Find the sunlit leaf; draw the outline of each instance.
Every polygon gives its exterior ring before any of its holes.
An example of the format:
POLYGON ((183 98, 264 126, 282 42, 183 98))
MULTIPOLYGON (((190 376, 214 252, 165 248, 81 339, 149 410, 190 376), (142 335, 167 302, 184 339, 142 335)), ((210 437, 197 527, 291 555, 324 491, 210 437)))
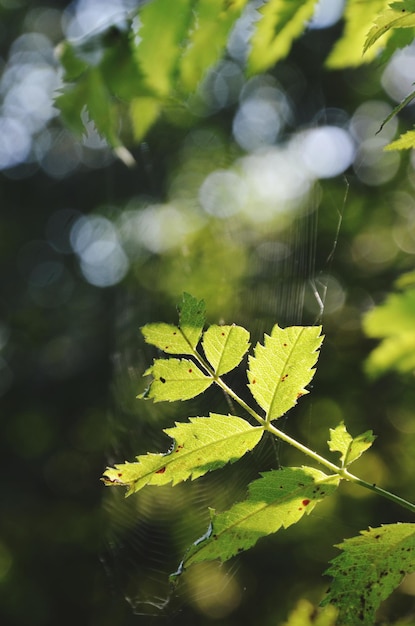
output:
POLYGON ((254 357, 249 357, 249 367, 248 371, 249 387, 255 399, 266 413, 266 418, 270 420, 277 419, 295 405, 299 397, 307 393, 305 387, 311 380, 316 372, 313 368, 318 358, 318 351, 323 340, 321 334, 321 326, 309 327, 290 327, 283 329, 275 325, 270 336, 265 335, 264 345, 257 344, 254 357))
POLYGON ((237 503, 230 510, 217 514, 211 511, 211 525, 209 533, 202 539, 195 542, 184 558, 183 568, 202 561, 217 559, 225 561, 237 554, 250 548, 261 538, 298 522, 305 513, 309 514, 319 501, 335 491, 339 482, 339 477, 326 475, 320 471, 309 467, 301 468, 285 468, 264 473, 261 478, 250 484, 248 497, 245 501, 237 503))
POLYGON ((249 332, 243 328, 235 325, 227 326, 223 326, 211 325, 203 335, 203 349, 208 360, 215 370, 216 375, 220 376, 235 368, 241 361, 249 347, 249 332))
POLYGON ((129 109, 132 122, 134 138, 137 141, 142 140, 159 116, 162 108, 162 103, 156 98, 143 96, 135 98, 131 101, 129 109))
POLYGON ((228 2, 221 0, 199 0, 195 8, 193 19, 189 32, 186 49, 180 62, 180 76, 181 86, 187 91, 194 91, 208 69, 216 63, 225 48, 229 33, 247 3, 247 0, 235 0, 228 2))
POLYGON ((398 139, 390 143, 384 147, 384 151, 402 150, 415 148, 415 130, 410 130, 401 135, 398 139))
POLYGON ((113 468, 108 468, 102 477, 106 485, 128 487, 127 495, 140 490, 147 485, 177 484, 188 479, 196 479, 208 472, 218 469, 228 463, 233 463, 258 444, 263 434, 263 428, 251 426, 246 420, 230 415, 211 414, 209 418, 203 417, 192 418, 186 423, 176 423, 176 427, 164 429, 165 433, 175 441, 172 449, 166 454, 149 454, 137 457, 137 462, 118 464, 113 468))
POLYGON ((390 31, 387 37, 384 37, 381 42, 382 47, 379 51, 376 61, 378 67, 385 66, 397 51, 411 45, 415 37, 415 28, 397 28, 390 31))
POLYGON ((138 397, 152 399, 156 402, 163 401, 171 401, 184 400, 195 397, 206 390, 213 382, 213 377, 206 375, 197 367, 193 361, 184 359, 156 359, 151 367, 145 373, 145 375, 152 375, 154 380, 151 382, 149 390, 138 397))
POLYGON ((415 370, 415 330, 414 326, 415 312, 415 290, 412 286, 401 293, 390 295, 385 302, 367 313, 363 320, 363 328, 368 336, 383 339, 379 346, 371 352, 366 362, 366 370, 368 374, 374 377, 381 375, 389 370, 395 370, 401 373, 409 373, 415 370))
POLYGON ((330 450, 334 452, 340 452, 342 465, 343 467, 347 467, 359 458, 366 450, 370 448, 376 437, 374 436, 372 431, 367 431, 354 438, 348 433, 343 422, 342 422, 334 429, 330 429, 330 439, 328 443, 330 450))
POLYGON ((343 552, 333 560, 327 573, 333 577, 332 585, 322 605, 333 603, 339 610, 338 623, 346 626, 354 626, 358 623, 364 626, 372 626, 375 622, 375 614, 381 602, 387 598, 398 586, 406 574, 415 571, 415 524, 404 523, 368 529, 359 536, 348 539, 338 546, 343 552))
POLYGON ((181 331, 179 327, 165 323, 151 323, 142 327, 141 331, 147 343, 154 345, 168 354, 187 354, 189 355, 194 353, 194 349, 181 331))
POLYGON ((363 47, 365 43, 368 32, 373 23, 374 18, 378 13, 387 8, 390 0, 349 0, 346 4, 344 16, 345 22, 344 32, 341 38, 337 41, 326 62, 326 66, 331 69, 336 69, 348 67, 355 67, 372 61, 376 56, 384 41, 378 42, 363 56, 363 47))
POLYGON ((199 341, 205 322, 206 312, 204 300, 200 300, 185 292, 182 297, 182 301, 178 308, 179 310, 179 327, 190 343, 195 348, 199 341))
POLYGON ((271 67, 278 61, 286 57, 290 50, 294 40, 304 32, 307 21, 312 18, 317 0, 304 0, 300 2, 294 2, 290 0, 270 0, 259 9, 260 17, 251 40, 251 49, 248 60, 248 73, 253 74, 264 71, 271 67))
POLYGON ((140 70, 144 75, 146 84, 154 91, 154 95, 163 96, 170 96, 174 90, 174 83, 178 69, 177 68, 179 60, 183 52, 183 46, 188 35, 188 31, 193 18, 193 3, 186 0, 153 0, 147 3, 140 11, 139 16, 135 23, 133 44, 133 54, 140 70))
POLYGON ((282 626, 336 626, 337 622, 336 618, 338 614, 336 607, 329 605, 318 609, 308 601, 304 599, 300 599, 295 607, 290 613, 286 622, 284 622, 282 626))
POLYGON ((188 355, 193 354, 198 343, 202 332, 205 320, 205 305, 203 300, 200 301, 185 292, 179 310, 179 326, 163 323, 150 323, 141 328, 141 330, 146 342, 155 346, 166 353, 171 354, 181 354, 188 355))
POLYGON ((415 6, 413 0, 405 0, 401 2, 395 2, 389 5, 389 8, 380 13, 374 21, 373 27, 369 30, 363 49, 364 53, 377 42, 379 38, 386 34, 393 28, 411 28, 415 27, 415 6))

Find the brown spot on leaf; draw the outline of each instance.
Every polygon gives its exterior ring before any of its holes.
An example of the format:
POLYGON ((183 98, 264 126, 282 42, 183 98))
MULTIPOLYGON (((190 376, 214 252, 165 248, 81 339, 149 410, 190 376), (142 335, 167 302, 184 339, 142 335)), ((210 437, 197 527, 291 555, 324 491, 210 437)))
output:
POLYGON ((310 502, 310 500, 308 499, 304 499, 302 502, 303 506, 307 506, 310 502))
POLYGON ((166 466, 163 467, 156 471, 156 474, 163 474, 166 470, 166 466))
POLYGON ((159 379, 161 383, 164 383, 162 384, 166 383, 166 379, 162 377, 159 378, 159 379))

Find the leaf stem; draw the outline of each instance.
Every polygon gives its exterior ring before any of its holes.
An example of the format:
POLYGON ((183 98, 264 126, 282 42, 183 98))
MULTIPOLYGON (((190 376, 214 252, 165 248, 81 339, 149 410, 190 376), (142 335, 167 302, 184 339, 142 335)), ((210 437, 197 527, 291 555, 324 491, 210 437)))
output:
POLYGON ((311 458, 328 469, 341 476, 343 475, 344 471, 341 467, 331 462, 324 457, 315 452, 306 446, 277 428, 271 423, 267 423, 264 428, 282 440, 291 445, 311 458))
POLYGON ((262 417, 230 388, 221 378, 216 375, 214 371, 198 352, 194 350, 194 355, 197 360, 212 376, 214 380, 223 390, 227 394, 245 410, 249 414, 266 430, 303 453, 325 467, 345 480, 355 483, 361 487, 374 492, 378 495, 392 501, 415 514, 415 504, 412 503, 376 485, 359 478, 348 471, 345 467, 339 466, 317 453, 279 429, 266 419, 262 417))
POLYGON ((347 469, 344 469, 341 475, 343 478, 360 486, 375 492, 378 495, 384 497, 414 513, 415 513, 415 504, 408 501, 376 485, 363 480, 350 473, 347 469))

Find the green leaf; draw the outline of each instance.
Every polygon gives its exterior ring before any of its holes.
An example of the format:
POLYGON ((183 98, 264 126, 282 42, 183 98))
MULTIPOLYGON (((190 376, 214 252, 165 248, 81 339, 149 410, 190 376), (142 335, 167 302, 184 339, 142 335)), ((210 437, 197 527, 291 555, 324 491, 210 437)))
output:
POLYGON ((397 50, 402 49, 412 44, 415 34, 415 28, 398 28, 391 31, 386 39, 381 42, 383 46, 377 57, 377 66, 381 67, 387 64, 397 50))
POLYGON ((373 17, 381 11, 387 8, 389 0, 347 0, 344 17, 346 23, 343 35, 336 43, 326 62, 326 66, 331 69, 337 69, 360 66, 364 63, 369 63, 375 58, 384 42, 378 42, 363 56, 362 51, 366 40, 367 34, 373 22, 373 17))
POLYGON ((316 609, 316 607, 305 599, 300 599, 295 607, 291 612, 283 626, 336 626, 337 621, 336 620, 338 612, 334 606, 330 605, 326 606, 322 609, 316 609))
POLYGON ((294 326, 283 329, 275 325, 270 336, 265 335, 264 346, 257 344, 254 357, 249 357, 249 367, 248 371, 249 387, 253 396, 266 413, 266 420, 272 420, 277 419, 295 405, 299 397, 307 393, 305 386, 310 382, 314 375, 316 369, 312 369, 318 358, 318 351, 323 340, 321 334, 321 326, 309 327, 294 326))
POLYGON ((179 306, 179 327, 190 343, 195 348, 199 341, 205 322, 206 313, 204 300, 198 301, 196 298, 187 293, 183 293, 182 302, 179 306))
POLYGON ((111 94, 106 86, 104 78, 98 67, 92 67, 84 73, 76 83, 64 91, 55 101, 60 110, 65 121, 70 128, 79 134, 85 131, 85 127, 81 117, 82 113, 86 110, 90 118, 95 124, 97 130, 108 142, 113 147, 121 146, 117 131, 118 119, 116 108, 111 94))
POLYGON ((262 72, 273 66, 276 62, 286 57, 290 50, 294 40, 304 32, 306 23, 313 15, 317 0, 304 0, 300 2, 294 2, 290 0, 270 0, 258 10, 262 16, 256 26, 251 42, 251 49, 248 60, 248 71, 250 75, 262 72))
POLYGON ((63 79, 67 82, 73 81, 83 74, 89 67, 88 63, 77 55, 76 51, 73 45, 67 41, 64 41, 57 47, 56 54, 64 70, 64 74, 63 79))
POLYGON ((217 376, 224 374, 235 368, 241 361, 249 347, 249 332, 243 328, 235 325, 225 326, 211 325, 204 334, 202 343, 205 354, 210 363, 213 367, 217 376))
POLYGON ((168 354, 185 354, 189 355, 194 353, 202 332, 205 320, 205 306, 203 300, 199 301, 185 292, 179 310, 179 327, 164 323, 154 323, 148 324, 141 328, 142 333, 147 343, 154 345, 168 354))
POLYGON ((134 138, 137 142, 142 141, 148 131, 155 122, 159 116, 162 108, 162 102, 156 98, 148 96, 134 97, 130 103, 129 111, 132 122, 134 138))
POLYGON ((396 140, 390 143, 384 147, 384 151, 402 150, 415 148, 415 130, 410 130, 403 134, 396 140))
POLYGON ((217 62, 226 45, 229 33, 247 3, 247 0, 234 0, 230 2, 224 2, 224 0, 199 0, 193 18, 193 22, 189 31, 186 49, 180 62, 180 74, 181 86, 188 92, 195 91, 207 70, 217 62))
POLYGON ((194 349, 179 327, 165 323, 150 323, 141 328, 142 333, 146 342, 155 346, 169 354, 194 354, 194 349))
POLYGON ((369 31, 364 45, 363 52, 365 52, 377 42, 379 38, 386 34, 393 28, 411 28, 415 27, 415 9, 414 2, 406 0, 401 2, 395 2, 393 3, 375 19, 374 24, 369 31))
POLYGON ((328 476, 318 470, 308 467, 301 468, 285 468, 263 473, 261 478, 250 484, 248 498, 244 501, 236 504, 229 510, 219 514, 211 510, 211 525, 208 533, 192 545, 185 557, 179 572, 186 567, 199 562, 216 559, 226 561, 235 555, 252 547, 260 538, 276 532, 282 528, 286 528, 299 521, 305 513, 309 514, 320 501, 336 489, 340 480, 338 476, 328 476))
POLYGON ((373 377, 379 376, 390 370, 395 370, 401 373, 409 373, 415 370, 415 290, 412 286, 401 293, 390 295, 383 304, 375 308, 366 315, 363 320, 363 329, 368 336, 383 339, 379 346, 372 351, 367 360, 365 366, 366 372, 373 377))
POLYGON ((329 569, 326 573, 334 578, 323 605, 334 604, 339 610, 338 623, 346 626, 355 626, 359 623, 363 626, 372 626, 375 622, 375 613, 381 602, 387 598, 400 583, 406 574, 415 571, 415 524, 404 523, 368 529, 359 536, 348 539, 338 546, 343 552, 332 561, 329 569))
POLYGON ((213 377, 204 374, 196 365, 193 361, 185 359, 156 359, 153 364, 143 375, 152 375, 154 379, 151 383, 149 390, 137 397, 153 399, 155 402, 164 401, 173 401, 190 399, 205 391, 213 382, 213 377))
POLYGON ((343 422, 342 422, 334 429, 330 429, 329 449, 333 452, 341 452, 341 457, 342 467, 348 467, 362 455, 366 450, 370 448, 376 437, 374 436, 372 431, 367 431, 354 438, 348 433, 343 422))
POLYGON ((139 18, 135 24, 133 54, 140 70, 144 75, 146 84, 154 91, 154 95, 165 97, 171 95, 175 87, 175 79, 178 69, 178 63, 183 51, 183 46, 188 35, 188 30, 193 18, 193 2, 186 0, 154 0, 146 3, 139 13, 139 18))
POLYGON ((147 485, 164 485, 170 483, 175 485, 190 478, 194 480, 208 472, 218 469, 228 463, 233 463, 257 445, 262 437, 263 429, 259 427, 252 427, 246 420, 229 415, 210 414, 210 417, 202 417, 190 418, 189 423, 176 423, 176 427, 164 429, 165 433, 175 441, 172 449, 166 454, 149 454, 137 457, 137 462, 116 465, 115 468, 107 468, 102 480, 108 487, 113 485, 128 487, 127 495, 138 491, 147 485))

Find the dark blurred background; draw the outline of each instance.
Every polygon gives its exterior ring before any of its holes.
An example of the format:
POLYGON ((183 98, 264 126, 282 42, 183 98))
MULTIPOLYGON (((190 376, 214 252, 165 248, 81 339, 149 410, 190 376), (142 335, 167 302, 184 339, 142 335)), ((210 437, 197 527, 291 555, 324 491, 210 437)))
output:
MULTIPOLYGON (((83 138, 77 138, 63 126, 52 100, 62 78, 54 49, 64 37, 81 38, 98 25, 105 28, 139 4, 128 0, 61 2, 0 0, 0 208, 1 231, 0 392, 2 404, 0 554, 0 622, 6 626, 178 624, 280 624, 301 596, 318 605, 329 582, 321 575, 336 552, 332 545, 370 525, 411 520, 406 511, 348 485, 301 524, 265 540, 230 564, 197 566, 186 574, 173 594, 166 582, 190 543, 207 530, 208 506, 226 508, 263 469, 307 461, 286 447, 267 442, 240 463, 187 486, 146 489, 125 501, 118 489, 106 489, 99 479, 106 465, 133 459, 136 454, 167 450, 170 444, 162 429, 193 415, 228 409, 224 398, 216 391, 187 402, 162 407, 135 399, 145 386, 142 374, 157 354, 140 337, 139 327, 150 321, 176 322, 176 305, 184 290, 206 301, 209 321, 245 324, 254 343, 278 321, 281 325, 322 321, 326 337, 312 390, 283 424, 286 430, 325 455, 328 430, 343 418, 353 435, 370 428, 380 435, 355 472, 412 500, 415 463, 414 381, 391 374, 374 383, 364 375, 363 362, 375 344, 362 335, 361 316, 390 291, 396 277, 412 268, 415 251, 414 155, 382 152, 382 147, 396 135, 397 121, 393 120, 376 136, 381 122, 407 92, 413 47, 403 61, 395 56, 387 65, 328 72, 322 63, 342 29, 342 2, 323 3, 317 18, 289 56, 270 73, 246 80, 241 69, 238 30, 232 34, 226 57, 209 76, 192 112, 192 123, 180 128, 162 121, 132 153, 137 164, 131 169, 120 162, 90 124, 83 138)), ((415 583, 408 580, 387 609, 393 618, 396 603, 409 614, 414 610, 415 583)), ((244 394, 244 372, 229 381, 244 394)), ((413 107, 404 112, 408 122, 414 118, 413 107)))

